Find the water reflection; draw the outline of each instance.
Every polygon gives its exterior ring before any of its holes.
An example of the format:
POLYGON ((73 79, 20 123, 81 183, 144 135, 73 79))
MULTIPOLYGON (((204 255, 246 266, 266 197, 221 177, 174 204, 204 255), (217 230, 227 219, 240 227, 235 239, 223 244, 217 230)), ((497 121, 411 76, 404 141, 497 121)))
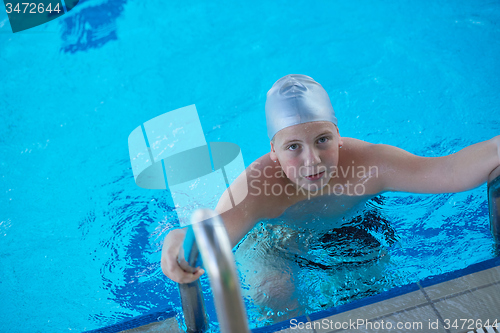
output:
POLYGON ((116 20, 123 12, 127 0, 110 0, 106 1, 88 0, 81 0, 77 6, 62 19, 62 45, 61 50, 65 52, 73 53, 101 47, 110 41, 118 39, 116 29, 116 20))

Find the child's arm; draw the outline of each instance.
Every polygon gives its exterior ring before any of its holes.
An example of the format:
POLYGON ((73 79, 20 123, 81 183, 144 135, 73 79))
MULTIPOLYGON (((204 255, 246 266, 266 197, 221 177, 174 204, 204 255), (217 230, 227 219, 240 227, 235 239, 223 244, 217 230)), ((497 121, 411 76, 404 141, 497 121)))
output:
MULTIPOLYGON (((260 177, 255 175, 255 171, 250 166, 246 171, 241 174, 231 185, 229 189, 235 197, 245 196, 243 200, 233 208, 228 189, 226 190, 219 201, 216 210, 220 215, 223 221, 229 237, 232 247, 234 247, 253 227, 259 220, 269 216, 272 206, 269 201, 262 195, 258 195, 250 190, 250 182, 255 179, 262 177, 262 172, 260 177)), ((164 241, 162 250, 161 265, 163 273, 172 280, 179 283, 187 283, 192 282, 199 278, 205 271, 200 269, 193 273, 184 271, 177 263, 177 259, 184 240, 187 228, 182 229, 174 229, 167 234, 164 241)))
POLYGON ((379 181, 382 191, 399 191, 419 193, 445 193, 466 191, 474 188, 486 182, 490 173, 500 165, 500 135, 492 139, 471 145, 451 155, 439 157, 419 157, 396 147, 385 145, 372 145, 370 154, 379 166, 379 181))

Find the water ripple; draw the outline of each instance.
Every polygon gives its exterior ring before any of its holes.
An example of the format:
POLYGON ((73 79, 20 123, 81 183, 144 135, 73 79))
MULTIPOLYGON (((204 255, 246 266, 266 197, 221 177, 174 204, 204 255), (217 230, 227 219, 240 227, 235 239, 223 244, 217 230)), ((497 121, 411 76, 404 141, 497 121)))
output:
POLYGON ((116 28, 116 20, 121 14, 127 1, 125 0, 110 0, 106 1, 89 0, 85 1, 80 1, 76 7, 66 15, 62 21, 62 45, 61 50, 64 52, 74 53, 94 48, 99 48, 110 41, 118 39, 116 28))

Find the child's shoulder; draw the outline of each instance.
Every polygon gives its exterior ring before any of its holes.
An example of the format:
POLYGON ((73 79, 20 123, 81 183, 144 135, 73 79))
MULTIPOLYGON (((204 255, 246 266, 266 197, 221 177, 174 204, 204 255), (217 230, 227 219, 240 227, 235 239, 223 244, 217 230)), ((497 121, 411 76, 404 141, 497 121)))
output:
POLYGON ((343 146, 339 151, 340 161, 348 162, 350 165, 351 161, 356 161, 353 163, 364 161, 368 158, 374 154, 374 148, 376 144, 361 140, 347 137, 343 137, 343 146))
POLYGON ((343 137, 343 144, 342 149, 346 151, 346 150, 355 151, 360 151, 368 148, 374 145, 374 144, 369 142, 354 138, 347 137, 343 137))
POLYGON ((270 153, 266 153, 266 154, 262 156, 249 165, 249 166, 246 170, 246 175, 249 180, 257 180, 262 181, 267 180, 268 183, 272 183, 279 182, 286 178, 284 174, 278 161, 273 161, 270 156, 270 153))
POLYGON ((250 165, 247 169, 247 171, 255 170, 259 170, 263 171, 263 169, 270 166, 273 167, 273 163, 274 165, 275 163, 270 157, 270 153, 266 153, 260 157, 250 164, 250 165))

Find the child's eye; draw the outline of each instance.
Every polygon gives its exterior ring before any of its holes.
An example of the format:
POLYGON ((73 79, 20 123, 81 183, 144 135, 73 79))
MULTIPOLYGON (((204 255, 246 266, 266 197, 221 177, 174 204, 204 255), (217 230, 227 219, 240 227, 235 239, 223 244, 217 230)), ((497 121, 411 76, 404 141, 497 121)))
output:
POLYGON ((324 143, 328 141, 328 137, 323 137, 319 139, 318 138, 318 143, 324 143))
POLYGON ((290 150, 294 150, 298 149, 298 145, 297 144, 293 144, 287 147, 289 148, 286 149, 290 150))

